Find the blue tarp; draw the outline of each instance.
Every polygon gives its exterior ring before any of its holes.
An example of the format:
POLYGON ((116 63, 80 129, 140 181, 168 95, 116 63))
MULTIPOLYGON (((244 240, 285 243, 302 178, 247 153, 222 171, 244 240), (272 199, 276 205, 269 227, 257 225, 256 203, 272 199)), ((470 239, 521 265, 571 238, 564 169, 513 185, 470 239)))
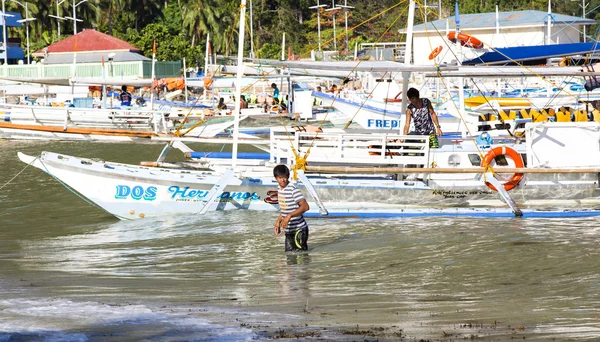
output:
POLYGON ((515 61, 521 62, 528 61, 543 60, 548 58, 569 56, 576 55, 582 55, 594 52, 600 47, 597 42, 588 42, 584 43, 574 43, 547 45, 525 46, 501 48, 493 49, 496 51, 487 52, 476 58, 462 62, 463 65, 490 64, 504 64, 511 63, 515 61))
MULTIPOLYGON (((6 15, 6 21, 7 27, 21 27, 22 23, 18 22, 18 21, 23 19, 20 13, 14 12, 8 12, 7 10, 6 15)), ((3 25, 3 21, 4 16, 0 15, 0 20, 0 25, 3 25)), ((0 14, 3 12, 0 9, 0 14)))
MULTIPOLYGON (((24 59, 25 57, 23 49, 19 46, 10 46, 9 44, 8 49, 8 59, 11 60, 15 60, 24 59)), ((4 56, 4 51, 3 51, 0 46, 0 61, 3 60, 4 56)))

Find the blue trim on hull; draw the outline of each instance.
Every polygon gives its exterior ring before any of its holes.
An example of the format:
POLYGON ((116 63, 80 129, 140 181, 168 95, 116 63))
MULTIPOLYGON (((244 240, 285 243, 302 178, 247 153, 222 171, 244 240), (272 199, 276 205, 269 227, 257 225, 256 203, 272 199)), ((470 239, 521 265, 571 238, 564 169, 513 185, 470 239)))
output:
MULTIPOLYGON (((462 210, 452 209, 448 210, 430 211, 426 210, 422 211, 408 210, 396 212, 367 212, 365 211, 331 212, 326 216, 322 215, 317 212, 304 213, 304 217, 315 218, 395 218, 402 217, 406 218, 417 217, 475 217, 498 218, 514 218, 515 216, 513 212, 507 209, 490 210, 486 209, 479 210, 466 208, 462 210)), ((587 217, 595 217, 600 216, 600 210, 563 211, 524 210, 522 218, 564 218, 587 217)))
MULTIPOLYGON (((312 94, 313 96, 318 97, 322 99, 325 98, 330 100, 346 104, 354 107, 358 110, 359 109, 364 109, 382 115, 397 116, 399 120, 404 113, 400 111, 396 111, 389 109, 383 109, 378 107, 367 105, 369 104, 355 102, 347 100, 339 96, 335 97, 327 93, 313 91, 312 94)), ((442 114, 435 112, 439 119, 446 118, 455 118, 455 116, 448 114, 442 114)))
MULTIPOLYGON (((190 152, 190 158, 194 159, 205 158, 210 158, 231 159, 232 157, 232 152, 190 152)), ((252 159, 269 160, 270 158, 270 153, 250 152, 238 152, 237 157, 239 159, 252 159)))

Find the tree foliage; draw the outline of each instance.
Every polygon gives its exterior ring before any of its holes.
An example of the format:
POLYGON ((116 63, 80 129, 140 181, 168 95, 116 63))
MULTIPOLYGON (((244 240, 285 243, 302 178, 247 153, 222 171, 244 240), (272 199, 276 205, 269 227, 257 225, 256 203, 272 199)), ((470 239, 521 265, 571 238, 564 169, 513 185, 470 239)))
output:
MULTIPOLYGON (((90 0, 83 2, 77 0, 76 16, 83 21, 77 24, 78 31, 87 28, 93 28, 125 40, 140 48, 147 57, 152 55, 152 41, 157 40, 159 59, 179 60, 184 57, 190 62, 202 63, 206 38, 209 33, 213 52, 220 54, 234 54, 237 48, 240 0, 90 0)), ((279 58, 281 42, 285 31, 286 46, 291 48, 293 54, 305 56, 318 49, 318 29, 317 14, 320 18, 322 50, 331 50, 335 48, 341 52, 346 49, 346 14, 348 19, 348 49, 351 54, 355 44, 362 42, 399 41, 404 38, 397 34, 398 30, 406 26, 408 1, 384 0, 371 1, 347 0, 347 5, 354 7, 345 14, 344 10, 309 9, 317 4, 317 0, 247 0, 246 33, 248 38, 252 27, 254 47, 261 57, 279 58), (333 34, 334 14, 336 30, 333 34)), ((61 24, 61 38, 74 34, 71 20, 60 21, 50 16, 73 17, 73 1, 64 1, 57 7, 57 0, 21 0, 21 4, 27 1, 28 17, 37 19, 31 23, 31 50, 34 51, 58 40, 57 24, 61 24)), ((548 0, 460 0, 459 5, 460 14, 494 12, 497 4, 500 11, 513 11, 529 9, 547 12, 548 0)), ((581 17, 583 1, 552 1, 552 12, 581 17)), ((600 0, 586 1, 586 18, 600 19, 600 0)), ((454 0, 442 0, 441 17, 454 16, 454 0)), ((20 12, 25 18, 25 8, 17 2, 6 0, 7 11, 20 12)), ((25 30, 16 28, 8 34, 21 37, 25 49, 25 30)), ((428 20, 437 19, 439 10, 435 8, 428 8, 428 20)), ((417 7, 415 22, 420 23, 425 19, 421 9, 417 7)), ((588 36, 596 37, 596 25, 587 32, 588 36)), ((250 39, 245 41, 245 54, 249 53, 250 39)), ((325 4, 331 9, 331 2, 320 0, 320 4, 325 4)), ((336 5, 344 4, 342 0, 337 0, 336 5)), ((438 5, 433 0, 428 5, 438 5)))

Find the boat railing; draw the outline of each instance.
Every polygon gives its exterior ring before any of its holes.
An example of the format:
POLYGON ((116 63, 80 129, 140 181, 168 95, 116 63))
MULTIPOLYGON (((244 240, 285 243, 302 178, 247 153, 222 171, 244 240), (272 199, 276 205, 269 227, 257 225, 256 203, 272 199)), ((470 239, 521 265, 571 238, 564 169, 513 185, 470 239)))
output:
POLYGON ((144 108, 116 109, 82 108, 74 107, 61 107, 16 105, 0 104, 0 112, 4 112, 4 119, 15 124, 24 124, 50 126, 77 127, 102 128, 130 129, 145 130, 153 129, 157 131, 164 132, 168 131, 164 115, 164 113, 144 108))
POLYGON ((285 134, 272 130, 271 137, 271 161, 277 163, 294 164, 296 159, 292 147, 300 157, 306 157, 307 162, 312 165, 337 164, 349 165, 353 164, 362 165, 385 165, 426 167, 429 163, 429 156, 430 152, 428 136, 403 135, 388 133, 337 133, 289 132, 285 134))

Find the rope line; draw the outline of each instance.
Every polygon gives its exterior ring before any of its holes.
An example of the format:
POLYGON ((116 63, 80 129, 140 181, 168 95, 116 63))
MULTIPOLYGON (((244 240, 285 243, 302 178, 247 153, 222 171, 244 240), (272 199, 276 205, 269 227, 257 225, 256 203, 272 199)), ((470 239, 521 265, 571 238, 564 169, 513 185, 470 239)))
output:
POLYGON ((24 168, 8 181, 0 187, 0 191, 1 190, 9 184, 15 179, 22 173, 40 157, 35 157, 31 162, 27 164, 24 168))
POLYGON ((124 220, 128 220, 127 218, 120 216, 110 212, 101 206, 91 201, 72 188, 53 174, 49 171, 46 165, 42 160, 42 159, 38 157, 40 164, 44 167, 44 171, 62 185, 68 190, 86 203, 92 206, 100 209, 105 212, 118 218, 124 220))

